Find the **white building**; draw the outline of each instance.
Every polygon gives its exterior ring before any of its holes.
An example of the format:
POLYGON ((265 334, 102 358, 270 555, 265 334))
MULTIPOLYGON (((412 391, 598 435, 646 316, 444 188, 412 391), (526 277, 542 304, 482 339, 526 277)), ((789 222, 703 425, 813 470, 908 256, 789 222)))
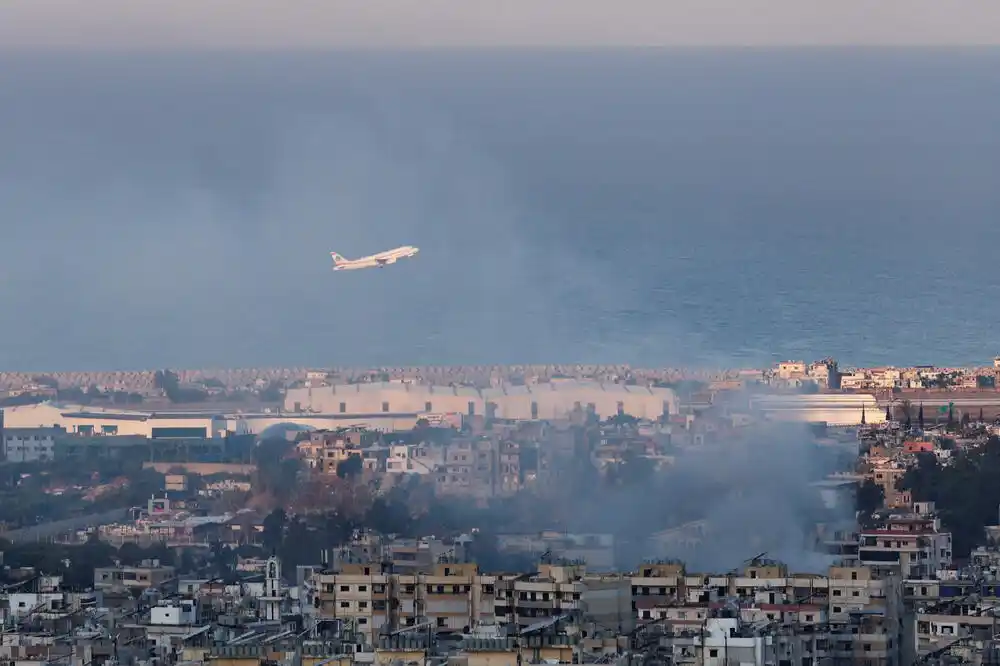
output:
POLYGON ((196 601, 189 599, 184 599, 179 601, 164 601, 153 607, 150 616, 150 624, 170 626, 189 626, 197 623, 197 614, 196 601))
POLYGON ((391 473, 430 474, 440 465, 444 464, 444 450, 440 447, 431 447, 424 445, 392 445, 386 460, 386 472, 391 473))
POLYGON ((869 424, 883 423, 885 419, 885 410, 879 407, 874 395, 868 394, 784 394, 754 396, 751 401, 752 407, 763 412, 768 419, 781 422, 819 423, 824 422, 832 426, 852 426, 861 425, 863 416, 865 422, 869 424))
POLYGON ((14 428, 6 427, 2 430, 3 436, 2 446, 5 459, 9 462, 16 463, 39 462, 53 461, 55 453, 55 436, 62 431, 52 428, 41 429, 29 428, 14 428))
POLYGON ((195 413, 147 412, 67 405, 46 402, 38 404, 3 408, 3 423, 6 428, 62 428, 67 434, 90 435, 131 435, 155 439, 200 438, 224 437, 227 432, 227 419, 222 415, 195 413))
POLYGON ((554 380, 529 386, 506 386, 484 389, 470 387, 440 386, 395 382, 379 382, 291 389, 287 392, 284 406, 286 413, 339 415, 361 417, 383 418, 393 415, 414 415, 432 413, 454 413, 514 420, 562 419, 575 409, 590 409, 603 419, 624 413, 640 418, 657 419, 665 413, 677 414, 676 394, 670 389, 664 388, 573 380, 554 380))

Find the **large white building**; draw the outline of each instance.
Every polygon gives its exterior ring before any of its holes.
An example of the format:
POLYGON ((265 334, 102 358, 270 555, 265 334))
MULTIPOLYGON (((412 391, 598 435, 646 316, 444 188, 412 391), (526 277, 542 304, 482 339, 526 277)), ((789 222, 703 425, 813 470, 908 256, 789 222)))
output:
POLYGON ((90 435, 124 435, 141 436, 153 439, 207 438, 226 436, 228 420, 222 415, 204 414, 160 413, 110 409, 75 405, 60 405, 51 402, 3 408, 3 426, 10 429, 60 428, 69 434, 90 435))
POLYGON ((656 419, 666 413, 678 413, 676 396, 672 389, 576 380, 557 380, 541 384, 480 389, 469 387, 437 386, 398 382, 364 383, 291 389, 286 394, 284 409, 288 414, 338 414, 377 417, 414 414, 456 413, 472 416, 481 415, 499 419, 526 420, 564 418, 575 409, 592 410, 603 419, 622 413, 641 418, 656 419))
POLYGON ((762 412, 769 419, 780 422, 825 423, 832 426, 856 426, 862 423, 873 424, 885 422, 885 410, 879 406, 874 395, 868 394, 849 394, 831 393, 829 394, 765 394, 754 396, 751 400, 751 407, 762 412))

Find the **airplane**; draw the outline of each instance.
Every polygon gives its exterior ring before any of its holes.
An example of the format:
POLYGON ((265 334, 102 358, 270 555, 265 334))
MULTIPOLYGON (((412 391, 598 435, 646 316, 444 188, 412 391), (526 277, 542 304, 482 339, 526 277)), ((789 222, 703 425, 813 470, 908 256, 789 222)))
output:
POLYGON ((402 246, 397 248, 352 260, 347 259, 335 252, 330 253, 334 264, 333 271, 362 269, 376 267, 381 268, 394 263, 399 259, 413 257, 419 252, 419 248, 412 246, 402 246))

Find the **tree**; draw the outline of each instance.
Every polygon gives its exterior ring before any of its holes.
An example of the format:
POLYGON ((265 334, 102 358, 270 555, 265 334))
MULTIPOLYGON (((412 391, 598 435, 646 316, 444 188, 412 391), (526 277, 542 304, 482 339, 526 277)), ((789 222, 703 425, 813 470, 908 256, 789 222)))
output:
POLYGON ((261 390, 259 396, 262 401, 269 402, 280 402, 284 399, 283 386, 280 382, 275 381, 271 381, 265 388, 261 390))
POLYGON ((953 539, 953 551, 956 557, 965 557, 972 548, 984 541, 984 527, 997 523, 997 507, 1000 503, 1000 485, 994 481, 1000 476, 1000 439, 994 436, 978 447, 955 452, 948 466, 941 466, 933 454, 920 453, 916 464, 909 468, 900 481, 899 488, 910 491, 915 501, 934 501, 945 525, 951 532, 953 539))
POLYGON ((262 544, 267 552, 276 552, 282 545, 287 518, 284 508, 278 507, 271 512, 263 521, 263 525, 262 544))
POLYGON ((255 480, 254 487, 255 491, 271 494, 278 505, 285 505, 291 497, 296 488, 301 464, 298 459, 286 457, 292 446, 285 438, 269 438, 259 441, 253 452, 253 458, 255 465, 255 480))
POLYGON ((198 389, 188 388, 181 388, 178 376, 173 372, 169 370, 159 370, 154 373, 154 387, 162 390, 170 402, 175 403, 201 402, 207 399, 207 393, 198 389))
POLYGON ((856 510, 859 515, 859 519, 865 527, 870 525, 872 514, 883 506, 884 502, 884 491, 882 487, 870 479, 866 479, 865 481, 857 486, 855 496, 856 510))
POLYGON ((342 479, 352 479, 360 475, 363 470, 363 461, 359 454, 351 454, 348 458, 339 462, 336 468, 336 475, 342 479))
POLYGON ((33 382, 38 385, 58 390, 59 388, 59 381, 49 375, 37 375, 32 378, 33 382))
POLYGON ((640 419, 623 412, 615 415, 607 419, 606 424, 620 427, 624 426, 633 425, 637 423, 640 419))

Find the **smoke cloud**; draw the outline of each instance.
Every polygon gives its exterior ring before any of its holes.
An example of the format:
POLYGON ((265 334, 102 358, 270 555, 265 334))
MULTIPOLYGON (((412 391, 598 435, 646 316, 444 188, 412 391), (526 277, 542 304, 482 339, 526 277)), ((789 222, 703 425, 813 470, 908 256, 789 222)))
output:
POLYGON ((571 531, 614 533, 619 541, 619 567, 630 568, 645 559, 678 559, 686 563, 689 570, 722 571, 739 568, 744 562, 766 551, 768 558, 785 562, 792 570, 806 572, 819 571, 830 565, 834 559, 816 551, 816 525, 820 523, 840 529, 853 525, 853 507, 848 505, 826 506, 813 482, 846 468, 852 459, 850 452, 818 446, 806 427, 795 425, 760 425, 721 435, 718 442, 677 449, 673 466, 633 483, 610 487, 582 479, 579 486, 563 486, 567 491, 550 490, 540 514, 551 511, 557 525, 571 531))

